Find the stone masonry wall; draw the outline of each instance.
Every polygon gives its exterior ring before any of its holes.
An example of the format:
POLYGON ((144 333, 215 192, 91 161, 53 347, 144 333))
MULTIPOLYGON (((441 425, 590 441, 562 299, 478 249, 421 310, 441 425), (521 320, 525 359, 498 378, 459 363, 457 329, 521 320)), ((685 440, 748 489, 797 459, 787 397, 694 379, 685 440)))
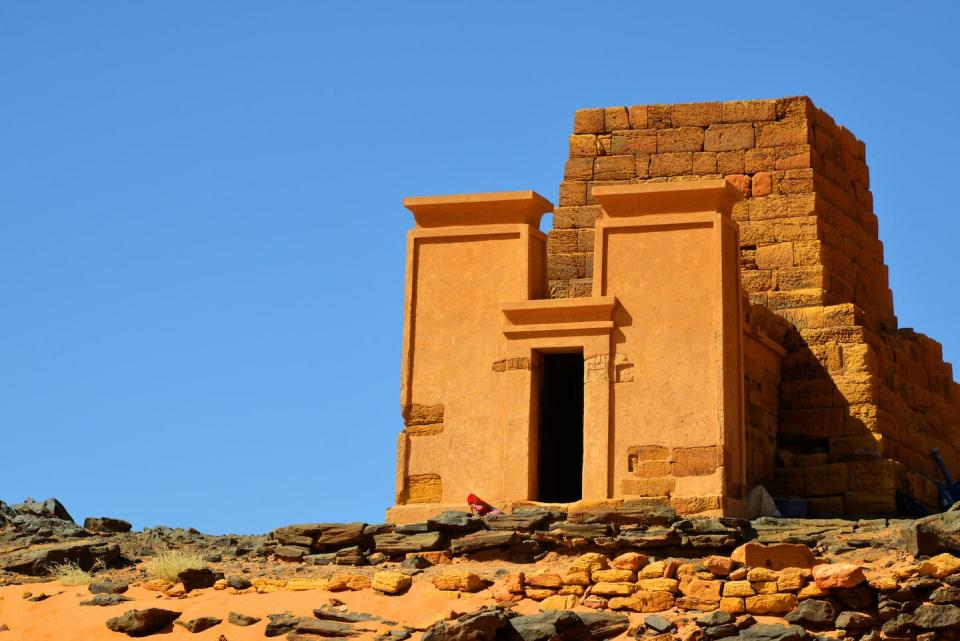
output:
MULTIPOLYGON (((740 228, 743 285, 751 305, 768 308, 791 324, 782 341, 787 350, 782 367, 775 436, 779 452, 773 488, 777 493, 812 497, 810 509, 821 514, 894 512, 894 490, 902 489, 934 506, 939 475, 928 454, 931 447, 939 447, 951 469, 960 474, 960 385, 954 382, 951 366, 943 362, 939 344, 921 334, 898 329, 869 184, 864 144, 804 96, 783 99, 584 109, 576 112, 570 150, 548 244, 548 278, 551 298, 589 296, 592 283, 593 225, 601 210, 589 193, 594 185, 727 177, 746 197, 733 211, 740 228)), ((747 436, 752 444, 764 440, 752 427, 747 436)), ((747 389, 756 384, 747 362, 747 389)), ((747 408, 751 416, 759 416, 754 405, 747 408)), ((757 481, 769 475, 756 469, 757 481)))

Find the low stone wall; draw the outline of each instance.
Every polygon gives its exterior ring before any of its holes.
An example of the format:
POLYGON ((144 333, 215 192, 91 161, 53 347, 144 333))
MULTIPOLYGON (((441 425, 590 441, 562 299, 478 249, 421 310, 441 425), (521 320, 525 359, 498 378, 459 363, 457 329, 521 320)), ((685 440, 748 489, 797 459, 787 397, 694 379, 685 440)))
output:
POLYGON ((550 552, 573 554, 589 551, 612 553, 635 551, 694 557, 729 551, 749 541, 764 543, 799 543, 817 550, 839 552, 864 547, 902 549, 906 540, 904 533, 915 521, 891 519, 852 520, 763 518, 752 521, 730 518, 679 518, 672 507, 628 502, 616 508, 598 508, 568 513, 538 509, 521 509, 512 513, 481 518, 462 512, 446 512, 424 522, 401 525, 383 524, 295 524, 273 530, 256 554, 318 565, 363 565, 402 559, 409 555, 481 556, 525 563, 535 562, 550 552))

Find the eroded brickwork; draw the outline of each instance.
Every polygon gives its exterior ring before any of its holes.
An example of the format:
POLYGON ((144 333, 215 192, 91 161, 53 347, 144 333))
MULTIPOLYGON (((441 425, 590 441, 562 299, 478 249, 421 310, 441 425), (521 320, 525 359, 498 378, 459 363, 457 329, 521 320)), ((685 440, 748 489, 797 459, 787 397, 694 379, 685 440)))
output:
POLYGON ((594 223, 601 212, 590 191, 596 185, 725 177, 747 197, 733 210, 740 227, 742 281, 751 305, 769 309, 790 323, 781 340, 786 352, 780 373, 747 352, 748 444, 755 456, 749 472, 754 481, 772 484, 777 492, 811 497, 811 510, 821 514, 894 512, 894 489, 898 487, 929 504, 937 502, 932 480, 940 478, 928 455, 931 447, 939 447, 951 469, 960 471, 960 389, 935 340, 897 327, 869 184, 864 144, 805 97, 783 99, 587 109, 576 112, 570 150, 548 245, 549 292, 552 298, 590 296, 592 283, 594 223), (778 448, 777 469, 769 469, 771 448, 778 448), (780 385, 775 403, 770 397, 771 385, 780 385))

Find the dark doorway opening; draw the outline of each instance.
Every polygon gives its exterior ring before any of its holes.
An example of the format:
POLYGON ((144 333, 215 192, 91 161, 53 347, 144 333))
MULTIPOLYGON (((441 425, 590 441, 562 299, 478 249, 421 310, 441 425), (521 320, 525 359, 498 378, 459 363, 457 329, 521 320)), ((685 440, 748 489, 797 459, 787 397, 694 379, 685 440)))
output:
POLYGON ((570 353, 546 353, 542 355, 540 385, 538 484, 540 501, 562 503, 575 501, 582 498, 583 438, 584 362, 582 352, 570 353))

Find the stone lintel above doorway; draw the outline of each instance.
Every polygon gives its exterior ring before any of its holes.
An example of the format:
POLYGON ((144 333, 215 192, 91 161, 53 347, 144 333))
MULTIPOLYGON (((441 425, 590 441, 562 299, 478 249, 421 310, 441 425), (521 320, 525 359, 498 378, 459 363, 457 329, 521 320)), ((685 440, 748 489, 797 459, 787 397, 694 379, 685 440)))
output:
POLYGON ((596 297, 516 301, 503 303, 501 307, 504 317, 503 333, 508 339, 529 337, 546 334, 561 334, 566 335, 608 333, 614 329, 613 312, 617 304, 617 297, 609 296, 596 297))

